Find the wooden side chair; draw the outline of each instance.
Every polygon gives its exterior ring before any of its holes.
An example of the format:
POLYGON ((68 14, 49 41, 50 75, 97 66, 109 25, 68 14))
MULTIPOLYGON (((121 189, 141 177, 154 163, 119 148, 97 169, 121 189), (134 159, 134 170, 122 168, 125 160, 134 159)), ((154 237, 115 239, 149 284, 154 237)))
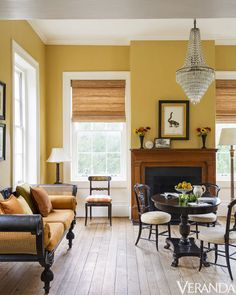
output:
POLYGON ((138 211, 139 221, 139 231, 137 239, 135 245, 137 245, 140 239, 144 239, 146 238, 141 238, 142 229, 147 228, 149 229, 149 237, 148 239, 149 241, 154 230, 155 234, 156 232, 156 240, 155 238, 157 252, 158 250, 158 239, 159 235, 164 235, 168 232, 169 239, 171 236, 170 225, 171 215, 165 212, 159 211, 150 211, 150 206, 149 202, 150 198, 150 187, 144 184, 136 184, 134 187, 134 191, 135 193, 138 211), (168 226, 168 230, 159 233, 158 226, 160 225, 166 225, 168 226), (153 225, 155 227, 153 230, 153 225))
MULTIPOLYGON (((193 225, 195 224, 196 228, 197 229, 193 230, 190 231, 196 233, 196 237, 198 238, 198 235, 199 231, 198 226, 201 225, 209 227, 213 226, 214 228, 217 220, 217 217, 216 212, 214 213, 203 214, 189 215, 189 220, 193 225)), ((210 197, 215 198, 213 197, 218 197, 220 189, 220 187, 215 184, 209 183, 202 183, 201 185, 205 186, 206 190, 202 196, 203 197, 210 197)))
POLYGON ((108 207, 108 218, 110 221, 110 227, 112 224, 112 199, 110 195, 110 186, 111 176, 89 176, 88 179, 90 183, 90 195, 86 198, 85 209, 85 226, 87 225, 88 211, 88 206, 90 209, 90 221, 92 218, 92 207, 108 207), (107 182, 107 186, 105 187, 95 187, 93 186, 94 182, 107 182), (107 195, 93 195, 93 191, 107 191, 107 195))
POLYGON ((236 260, 233 256, 236 254, 235 250, 231 255, 228 248, 232 247, 236 248, 236 213, 234 216, 233 224, 231 227, 232 213, 232 209, 236 204, 236 200, 233 200, 228 206, 228 210, 226 222, 226 227, 221 226, 217 226, 214 228, 207 228, 200 231, 199 235, 199 239, 201 242, 201 254, 199 271, 201 270, 204 258, 204 242, 214 244, 214 247, 206 250, 205 253, 207 253, 211 251, 215 251, 215 263, 208 262, 211 264, 217 265, 223 267, 227 267, 231 280, 233 280, 233 278, 230 264, 230 260, 236 260), (217 264, 218 255, 226 258, 226 265, 217 264), (218 245, 224 246, 224 250, 219 250, 218 245))

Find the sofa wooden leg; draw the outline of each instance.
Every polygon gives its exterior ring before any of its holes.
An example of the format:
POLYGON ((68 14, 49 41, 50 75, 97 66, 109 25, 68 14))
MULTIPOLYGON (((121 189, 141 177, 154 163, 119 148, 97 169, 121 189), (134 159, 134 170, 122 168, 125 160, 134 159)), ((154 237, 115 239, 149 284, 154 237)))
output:
POLYGON ((70 228, 66 236, 66 237, 68 240, 69 249, 73 248, 72 247, 72 240, 73 240, 75 236, 73 232, 73 229, 75 224, 74 220, 71 224, 70 228))
POLYGON ((45 294, 48 294, 50 289, 50 282, 53 280, 54 276, 54 275, 51 269, 50 269, 53 263, 54 259, 54 253, 51 252, 46 255, 45 261, 39 263, 44 267, 44 269, 41 275, 41 279, 44 283, 44 286, 45 294))
POLYGON ((44 270, 41 275, 41 279, 44 283, 45 294, 48 294, 50 289, 50 283, 53 279, 54 277, 53 273, 50 268, 50 265, 46 265, 44 269, 44 270))

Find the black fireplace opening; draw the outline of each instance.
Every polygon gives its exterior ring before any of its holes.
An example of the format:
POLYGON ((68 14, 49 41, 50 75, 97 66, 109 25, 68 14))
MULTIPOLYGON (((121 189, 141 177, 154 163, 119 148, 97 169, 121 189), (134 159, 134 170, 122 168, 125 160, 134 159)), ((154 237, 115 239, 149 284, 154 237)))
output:
MULTIPOLYGON (((171 192, 176 192, 174 186, 183 181, 189 182, 194 185, 195 184, 200 184, 202 181, 202 167, 182 167, 145 167, 145 182, 150 188, 150 196, 154 195, 158 193, 171 192)), ((152 201, 150 200, 149 204, 150 204, 152 210, 156 210, 152 201)), ((180 218, 177 216, 172 216, 172 220, 180 218)))

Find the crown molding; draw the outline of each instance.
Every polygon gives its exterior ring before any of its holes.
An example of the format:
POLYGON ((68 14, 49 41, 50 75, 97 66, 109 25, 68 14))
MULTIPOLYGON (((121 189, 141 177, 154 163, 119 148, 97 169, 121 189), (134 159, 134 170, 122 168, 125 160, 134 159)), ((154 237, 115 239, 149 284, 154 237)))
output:
POLYGON ((222 39, 219 39, 215 41, 215 45, 219 45, 232 46, 236 45, 236 39, 224 39, 226 40, 222 39))
POLYGON ((32 28, 39 37, 44 44, 46 45, 47 43, 47 37, 45 35, 39 28, 35 23, 36 22, 30 21, 32 20, 27 20, 27 21, 32 28))
MULTIPOLYGON (((82 45, 87 46, 85 45, 96 46, 129 46, 132 41, 175 41, 188 40, 189 36, 185 34, 173 35, 167 34, 169 35, 161 35, 163 34, 155 35, 149 35, 145 36, 141 35, 140 36, 136 35, 130 35, 126 37, 119 37, 109 38, 111 37, 103 38, 97 38, 92 36, 89 38, 84 38, 82 37, 74 40, 70 39, 51 39, 46 37, 46 36, 39 27, 33 20, 27 20, 27 21, 35 32, 39 37, 45 45, 82 45)), ((202 36, 202 40, 210 40, 215 41, 215 45, 234 46, 236 45, 236 36, 229 37, 225 40, 223 35, 211 34, 203 35, 202 36)))

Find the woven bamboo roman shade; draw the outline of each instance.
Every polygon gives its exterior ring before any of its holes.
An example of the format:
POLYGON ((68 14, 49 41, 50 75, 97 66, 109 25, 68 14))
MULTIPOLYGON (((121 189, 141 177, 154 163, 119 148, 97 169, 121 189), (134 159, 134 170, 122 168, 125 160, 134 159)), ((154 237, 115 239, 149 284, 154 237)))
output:
POLYGON ((72 92, 72 122, 123 122, 126 120, 125 111, 125 80, 71 80, 72 92))
POLYGON ((236 80, 216 80, 216 121, 220 123, 236 123, 236 80))

